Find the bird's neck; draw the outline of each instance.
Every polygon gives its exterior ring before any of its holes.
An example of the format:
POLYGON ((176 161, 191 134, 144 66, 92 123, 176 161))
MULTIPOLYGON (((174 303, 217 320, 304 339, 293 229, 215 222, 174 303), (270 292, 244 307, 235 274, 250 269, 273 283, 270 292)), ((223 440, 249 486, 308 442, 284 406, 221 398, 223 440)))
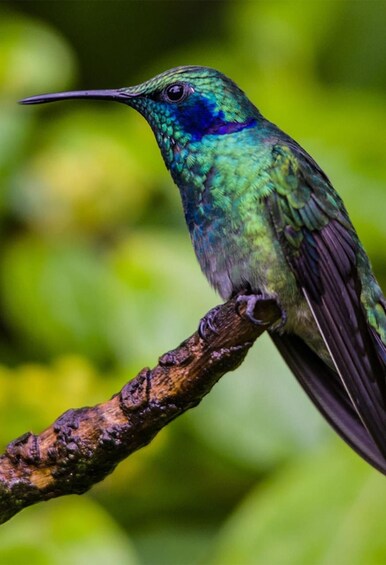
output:
POLYGON ((244 184, 245 178, 242 178, 241 170, 235 171, 235 159, 239 166, 249 154, 257 152, 256 143, 257 126, 251 122, 228 134, 208 135, 197 141, 189 141, 185 143, 172 142, 166 150, 166 157, 172 155, 173 159, 164 158, 175 182, 180 190, 186 221, 190 231, 200 226, 202 228, 217 220, 225 221, 230 212, 235 190, 244 184))

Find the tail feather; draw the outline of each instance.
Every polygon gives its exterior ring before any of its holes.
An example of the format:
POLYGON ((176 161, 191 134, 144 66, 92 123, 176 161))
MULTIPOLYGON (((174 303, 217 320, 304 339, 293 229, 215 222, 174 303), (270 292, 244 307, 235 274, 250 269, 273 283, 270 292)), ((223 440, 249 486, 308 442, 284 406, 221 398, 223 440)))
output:
POLYGON ((341 437, 362 457, 382 473, 386 475, 386 459, 366 429, 352 404, 346 391, 337 373, 326 365, 298 336, 291 334, 285 334, 271 333, 271 337, 286 362, 305 391, 322 414, 341 437))

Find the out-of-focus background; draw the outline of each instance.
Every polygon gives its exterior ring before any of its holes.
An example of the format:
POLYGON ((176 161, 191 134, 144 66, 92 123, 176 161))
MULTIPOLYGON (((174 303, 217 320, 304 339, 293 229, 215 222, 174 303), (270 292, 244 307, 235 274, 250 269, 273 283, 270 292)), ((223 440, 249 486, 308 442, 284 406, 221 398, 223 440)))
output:
MULTIPOLYGON (((386 290, 386 42, 386 2, 364 1, 171 2, 2 2, 0 9, 0 436, 1 446, 28 430, 41 431, 66 409, 96 403, 110 397, 125 381, 194 331, 201 316, 220 300, 209 288, 196 263, 184 223, 178 192, 164 167, 150 129, 140 116, 121 105, 81 101, 38 107, 20 107, 15 102, 24 96, 68 89, 119 87, 134 84, 181 63, 215 66, 236 80, 266 116, 294 137, 318 160, 342 195, 382 285, 386 290)), ((239 565, 250 564, 378 564, 386 562, 386 479, 363 462, 332 433, 303 394, 265 335, 239 370, 224 377, 202 404, 164 429, 151 445, 128 458, 107 480, 82 497, 68 497, 28 509, 0 529, 0 564, 21 564, 239 565)))

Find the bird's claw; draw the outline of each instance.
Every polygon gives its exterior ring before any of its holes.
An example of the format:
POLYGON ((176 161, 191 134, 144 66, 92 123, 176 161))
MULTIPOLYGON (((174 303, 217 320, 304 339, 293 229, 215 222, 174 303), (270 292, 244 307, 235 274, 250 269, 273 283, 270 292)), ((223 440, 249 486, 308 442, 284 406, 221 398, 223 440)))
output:
POLYGON ((280 303, 276 297, 270 295, 264 294, 240 294, 237 298, 237 303, 236 307, 239 314, 240 304, 246 303, 246 310, 245 312, 249 320, 256 325, 267 325, 263 320, 255 318, 254 313, 255 307, 258 302, 271 300, 275 301, 280 309, 281 313, 281 317, 278 321, 271 325, 270 331, 275 331, 279 330, 284 327, 287 321, 287 316, 286 312, 282 307, 280 303))
POLYGON ((199 335, 203 340, 207 341, 210 334, 213 333, 217 335, 218 331, 215 323, 215 319, 218 312, 221 306, 217 306, 210 310, 208 314, 201 319, 199 324, 198 331, 199 335))
POLYGON ((246 314, 249 320, 256 325, 264 325, 263 320, 258 319, 254 317, 254 311, 256 304, 260 301, 264 299, 264 295, 246 294, 240 294, 237 298, 236 306, 238 314, 240 314, 240 306, 242 303, 246 303, 246 314))
POLYGON ((287 321, 287 314, 285 309, 283 309, 279 301, 276 299, 277 304, 280 309, 281 315, 280 319, 278 321, 273 323, 269 329, 271 331, 278 331, 282 329, 285 325, 287 321))

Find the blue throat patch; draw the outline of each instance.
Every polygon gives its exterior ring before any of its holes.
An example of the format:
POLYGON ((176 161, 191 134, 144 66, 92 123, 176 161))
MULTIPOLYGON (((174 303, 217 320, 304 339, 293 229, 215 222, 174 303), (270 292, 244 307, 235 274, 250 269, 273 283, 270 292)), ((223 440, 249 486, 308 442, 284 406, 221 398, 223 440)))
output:
POLYGON ((177 119, 186 133, 190 134, 193 141, 200 141, 204 135, 224 135, 234 133, 253 126, 257 123, 255 118, 250 118, 244 122, 232 122, 226 121, 223 110, 216 111, 215 104, 206 99, 200 98, 189 107, 185 107, 177 108, 177 119))

